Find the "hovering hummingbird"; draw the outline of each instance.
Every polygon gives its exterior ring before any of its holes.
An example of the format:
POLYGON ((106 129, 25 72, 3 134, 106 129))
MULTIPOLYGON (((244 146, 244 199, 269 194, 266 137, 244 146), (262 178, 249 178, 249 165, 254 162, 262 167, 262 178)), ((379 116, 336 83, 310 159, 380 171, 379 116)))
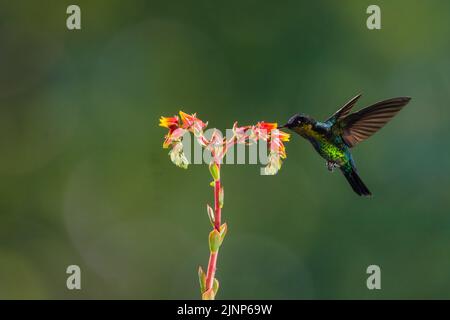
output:
POLYGON ((354 113, 350 114, 351 110, 361 95, 357 95, 343 106, 324 122, 317 121, 305 114, 296 114, 289 119, 287 123, 279 128, 287 128, 297 133, 304 138, 310 141, 317 152, 325 159, 328 170, 332 172, 336 168, 340 169, 355 192, 361 196, 370 196, 371 193, 358 175, 356 167, 350 149, 360 142, 364 141, 380 129, 390 120, 412 99, 408 97, 402 97, 394 98, 382 101, 367 107, 354 113))

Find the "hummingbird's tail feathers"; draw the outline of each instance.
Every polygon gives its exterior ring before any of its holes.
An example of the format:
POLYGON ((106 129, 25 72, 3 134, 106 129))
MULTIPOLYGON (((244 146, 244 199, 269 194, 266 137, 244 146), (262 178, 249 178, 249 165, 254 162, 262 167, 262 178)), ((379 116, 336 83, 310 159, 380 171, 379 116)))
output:
POLYGON ((341 168, 341 170, 344 175, 354 191, 359 195, 362 196, 370 196, 372 195, 370 191, 369 191, 367 187, 361 179, 354 168, 341 168))

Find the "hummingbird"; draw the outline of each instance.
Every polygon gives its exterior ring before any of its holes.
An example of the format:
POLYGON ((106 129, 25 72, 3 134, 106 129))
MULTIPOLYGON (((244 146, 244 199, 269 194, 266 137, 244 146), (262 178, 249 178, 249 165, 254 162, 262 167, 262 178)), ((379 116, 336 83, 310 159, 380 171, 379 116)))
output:
POLYGON ((335 168, 339 168, 355 192, 361 196, 371 196, 371 193, 358 174, 356 166, 351 153, 351 149, 359 143, 367 139, 379 130, 397 114, 411 99, 410 97, 399 97, 381 101, 353 113, 350 113, 352 108, 361 96, 361 93, 349 101, 324 122, 317 121, 308 115, 300 113, 293 115, 286 124, 277 128, 287 128, 295 132, 310 142, 314 148, 326 161, 326 166, 329 171, 333 172, 335 168))

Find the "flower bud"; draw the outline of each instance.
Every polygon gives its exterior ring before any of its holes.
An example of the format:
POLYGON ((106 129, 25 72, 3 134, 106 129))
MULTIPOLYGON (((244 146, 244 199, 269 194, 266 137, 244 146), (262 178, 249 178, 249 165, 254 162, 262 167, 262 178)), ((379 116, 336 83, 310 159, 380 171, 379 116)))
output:
POLYGON ((181 142, 176 142, 173 147, 171 151, 169 153, 171 161, 176 165, 184 169, 187 169, 188 167, 189 162, 183 152, 183 146, 181 142))

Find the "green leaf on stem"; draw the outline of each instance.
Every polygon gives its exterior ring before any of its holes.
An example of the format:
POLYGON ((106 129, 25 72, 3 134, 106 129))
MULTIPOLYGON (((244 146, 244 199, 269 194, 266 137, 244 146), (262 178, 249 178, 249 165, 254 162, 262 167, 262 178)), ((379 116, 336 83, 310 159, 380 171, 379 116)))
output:
POLYGON ((207 211, 210 222, 213 227, 214 227, 215 223, 214 211, 209 205, 208 203, 207 207, 207 211))
POLYGON ((217 294, 219 287, 219 281, 215 278, 213 283, 213 287, 214 295, 218 295, 217 294))
POLYGON ((202 266, 199 266, 198 273, 199 278, 200 288, 202 295, 205 292, 206 288, 206 275, 201 267, 202 266))
POLYGON ((227 224, 225 223, 220 226, 220 245, 222 244, 223 240, 224 239, 227 232, 227 224))
POLYGON ((215 182, 216 181, 220 179, 220 171, 218 165, 216 163, 212 163, 209 165, 209 169, 212 176, 215 182))
POLYGON ((215 229, 211 231, 209 235, 209 244, 210 252, 215 253, 217 252, 221 244, 221 237, 219 231, 218 231, 215 229))
POLYGON ((220 208, 222 208, 224 204, 224 189, 225 188, 221 187, 219 193, 219 202, 220 208))

